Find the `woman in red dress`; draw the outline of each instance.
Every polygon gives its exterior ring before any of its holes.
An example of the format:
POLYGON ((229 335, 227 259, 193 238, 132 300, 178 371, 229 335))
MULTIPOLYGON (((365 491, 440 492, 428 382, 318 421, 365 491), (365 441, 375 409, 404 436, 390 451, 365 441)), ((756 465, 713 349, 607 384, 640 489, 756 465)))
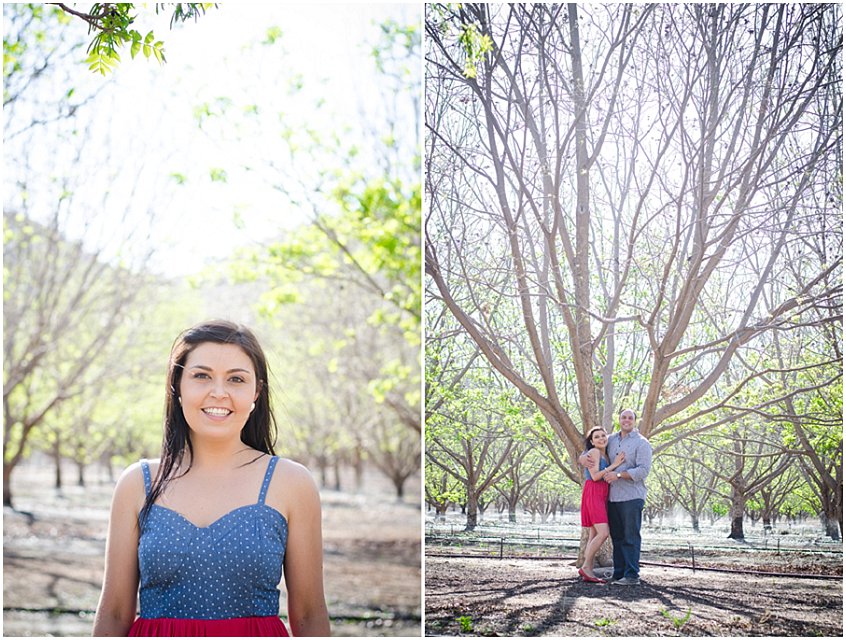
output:
POLYGON ((329 624, 323 589, 320 496, 309 472, 298 463, 274 456, 275 422, 271 407, 266 358, 251 330, 227 321, 202 323, 184 332, 174 344, 169 363, 161 460, 135 462, 122 474, 115 489, 109 523, 104 581, 94 623, 94 636, 285 636, 289 633, 279 617, 279 584, 284 572, 289 627, 295 636, 328 636, 329 624), (140 617, 135 618, 140 586, 140 617))
POLYGON ((596 576, 593 569, 595 557, 603 543, 610 536, 607 511, 607 504, 609 489, 608 485, 604 480, 605 474, 611 472, 624 462, 624 453, 619 453, 613 464, 609 464, 606 452, 608 437, 604 427, 599 426, 591 429, 587 434, 585 440, 586 452, 580 457, 579 462, 585 465, 585 478, 581 506, 581 525, 588 530, 588 540, 585 550, 584 562, 579 570, 579 574, 585 582, 603 583, 606 582, 596 576))

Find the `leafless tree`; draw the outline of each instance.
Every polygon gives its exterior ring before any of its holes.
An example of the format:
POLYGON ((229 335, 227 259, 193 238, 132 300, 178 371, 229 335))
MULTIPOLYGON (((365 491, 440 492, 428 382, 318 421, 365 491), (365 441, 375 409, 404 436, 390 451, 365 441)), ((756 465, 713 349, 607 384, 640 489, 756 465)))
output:
POLYGON ((658 484, 662 492, 672 496, 675 504, 681 507, 690 516, 692 529, 696 532, 700 532, 700 519, 716 490, 718 476, 711 470, 713 465, 713 452, 707 447, 695 447, 695 442, 687 442, 682 448, 681 452, 665 452, 654 464, 652 476, 658 484), (700 461, 704 464, 694 464, 692 460, 700 461))
MULTIPOLYGON (((785 448, 780 440, 780 433, 754 421, 744 420, 734 422, 720 432, 700 439, 697 445, 711 448, 715 453, 713 465, 709 465, 712 473, 723 482, 716 485, 715 492, 729 503, 731 528, 728 538, 741 539, 745 538, 743 524, 748 501, 755 495, 779 479, 793 464, 795 455, 785 448)), ((691 464, 701 464, 700 460, 692 459, 691 464)))
MULTIPOLYGON (((430 204, 425 226, 425 258, 429 299, 447 307, 493 368, 539 409, 570 456, 569 476, 576 482, 582 430, 597 423, 608 426, 620 402, 639 405, 641 432, 648 437, 674 431, 686 438, 762 372, 753 372, 730 388, 724 375, 773 327, 787 328, 840 295, 841 254, 833 252, 825 263, 803 263, 797 287, 768 302, 762 292, 778 276, 785 257, 810 231, 800 221, 819 206, 816 196, 829 188, 842 141, 841 120, 839 8, 832 5, 461 5, 430 5, 427 13, 426 192, 430 204)), ((839 221, 829 215, 823 235, 839 232, 839 221)), ((731 421, 749 414, 750 407, 734 407, 731 421)), ((836 193, 829 211, 841 206, 836 193)), ((837 312, 822 321, 836 322, 837 312)))
POLYGON ((505 462, 505 475, 493 488, 502 498, 508 510, 508 520, 513 523, 517 522, 517 509, 527 492, 541 477, 546 472, 547 467, 544 461, 535 456, 530 455, 534 449, 533 443, 527 442, 518 442, 514 449, 510 452, 505 462))
POLYGON ((514 445, 514 441, 510 434, 502 432, 497 433, 492 427, 493 418, 490 414, 482 415, 471 409, 468 413, 477 413, 469 420, 473 423, 467 425, 472 430, 474 426, 480 426, 479 434, 475 436, 466 431, 451 435, 447 433, 441 435, 427 431, 426 446, 426 454, 427 460, 462 483, 467 500, 466 507, 466 530, 471 531, 478 525, 479 501, 481 496, 503 478, 506 472, 505 463, 514 445))
POLYGON ((60 201, 53 220, 44 225, 23 214, 4 211, 5 250, 4 351, 4 505, 12 506, 11 474, 26 454, 33 431, 51 417, 66 401, 92 393, 105 377, 114 373, 116 362, 103 358, 103 354, 115 352, 115 345, 126 345, 134 338, 125 331, 137 309, 134 303, 146 287, 147 277, 143 272, 116 266, 106 258, 104 249, 87 249, 84 242, 66 239, 60 227, 62 208, 68 204, 60 201))

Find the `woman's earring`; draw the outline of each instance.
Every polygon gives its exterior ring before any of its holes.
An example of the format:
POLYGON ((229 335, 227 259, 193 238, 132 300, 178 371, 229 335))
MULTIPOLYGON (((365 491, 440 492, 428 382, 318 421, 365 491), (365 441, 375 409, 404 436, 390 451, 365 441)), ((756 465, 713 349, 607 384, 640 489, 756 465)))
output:
POLYGON ((254 401, 251 405, 250 412, 251 412, 255 409, 256 405, 254 401))
POLYGON ((178 401, 181 407, 182 403, 182 399, 181 396, 178 396, 178 401))

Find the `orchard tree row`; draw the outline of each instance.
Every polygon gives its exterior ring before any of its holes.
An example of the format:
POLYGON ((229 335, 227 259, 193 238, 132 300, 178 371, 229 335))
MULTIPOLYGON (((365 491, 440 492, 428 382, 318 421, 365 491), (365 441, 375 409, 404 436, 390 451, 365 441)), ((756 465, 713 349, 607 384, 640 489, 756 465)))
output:
POLYGON ((713 5, 707 4, 460 4, 426 5, 425 198, 427 461, 476 488, 467 492, 468 525, 483 476, 472 455, 508 456, 523 437, 574 485, 581 483, 577 460, 585 430, 599 424, 611 430, 621 408, 632 407, 655 450, 652 500, 663 499, 654 481, 693 484, 677 502, 697 515, 702 498, 718 491, 730 510, 732 537, 742 537, 742 517, 752 499, 769 506, 786 486, 808 495, 832 535, 842 522, 842 36, 840 6, 798 4, 713 5))
MULTIPOLYGON (((308 99, 292 67, 270 83, 285 93, 284 100, 249 106, 215 95, 198 95, 194 136, 217 141, 235 130, 244 138, 275 135, 287 152, 250 160, 261 167, 261 180, 288 204, 278 213, 279 229, 269 242, 238 250, 187 280, 167 269, 167 239, 190 232, 173 206, 186 182, 197 179, 195 166, 176 171, 150 164, 147 140, 139 139, 134 122, 109 117, 122 86, 115 79, 124 67, 104 76, 92 74, 80 60, 90 37, 85 26, 54 6, 4 5, 4 70, 5 154, 15 159, 5 177, 4 228, 4 505, 13 505, 11 474, 36 449, 55 456, 59 486, 61 458, 74 460, 83 484, 85 467, 98 460, 110 467, 157 455, 161 437, 165 376, 170 346, 180 330, 209 317, 230 317, 254 327, 269 356, 279 429, 277 451, 314 467, 328 487, 340 487, 340 469, 352 466, 360 483, 367 464, 386 475, 400 498, 420 465, 420 183, 416 138, 398 134, 416 120, 417 100, 401 88, 414 83, 421 38, 417 28, 386 22, 373 46, 373 65, 380 70, 388 118, 364 124, 353 134, 349 123, 337 122, 338 130, 307 131, 307 124, 279 118, 279 106, 287 100, 308 99), (294 209, 305 222, 291 226, 283 218, 294 209)), ((226 189, 229 180, 256 167, 244 166, 244 154, 233 154, 228 165, 203 167, 208 189, 226 189)), ((277 29, 269 28, 267 38, 246 47, 254 57, 286 55, 277 29)), ((257 86, 270 80, 244 71, 242 96, 258 95, 257 86)))

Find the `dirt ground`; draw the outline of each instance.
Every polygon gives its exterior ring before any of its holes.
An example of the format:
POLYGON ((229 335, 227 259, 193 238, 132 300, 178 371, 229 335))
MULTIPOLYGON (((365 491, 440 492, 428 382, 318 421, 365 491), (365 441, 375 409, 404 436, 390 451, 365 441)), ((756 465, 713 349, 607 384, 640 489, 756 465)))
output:
MULTIPOLYGON (((3 527, 3 636, 89 636, 100 589, 111 486, 106 484, 86 488, 67 487, 59 497, 50 486, 50 471, 21 468, 13 479, 17 512, 4 508, 3 527)), ((368 491, 360 495, 322 490, 324 547, 324 572, 327 601, 334 636, 419 636, 421 627, 420 512, 412 497, 419 495, 419 487, 409 484, 406 501, 398 502, 391 496, 391 488, 377 476, 367 476, 368 491)), ((284 592, 280 610, 285 611, 284 592)))
MULTIPOLYGON (((804 636, 843 637, 843 579, 826 580, 766 577, 740 573, 724 573, 642 565, 641 585, 627 587, 582 583, 572 560, 535 559, 445 558, 427 555, 425 575, 426 608, 425 635, 538 636, 804 636)), ((813 566, 813 572, 843 573, 840 559, 837 567, 813 566)), ((735 565, 725 554, 711 563, 727 567, 735 565)), ((752 567, 747 558, 738 558, 746 569, 770 570, 776 567, 752 567)))

